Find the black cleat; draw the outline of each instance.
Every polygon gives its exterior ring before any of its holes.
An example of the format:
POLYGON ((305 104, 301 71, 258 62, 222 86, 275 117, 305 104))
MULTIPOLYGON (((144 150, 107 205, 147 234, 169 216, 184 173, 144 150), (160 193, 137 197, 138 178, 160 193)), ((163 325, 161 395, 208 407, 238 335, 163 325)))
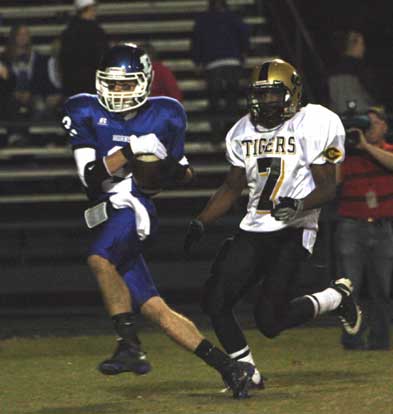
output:
POLYGON ((99 364, 98 369, 103 375, 116 375, 125 372, 132 372, 138 375, 142 375, 146 374, 151 370, 151 366, 146 357, 146 354, 142 351, 138 345, 133 346, 128 344, 123 341, 119 341, 117 348, 111 358, 104 361, 99 364))
POLYGON ((231 389, 233 394, 233 398, 240 399, 248 398, 248 391, 251 386, 252 378, 255 369, 253 365, 247 362, 231 361, 226 370, 222 375, 225 384, 231 389))
POLYGON ((339 292, 342 296, 342 301, 340 305, 337 309, 338 314, 341 322, 345 331, 350 335, 354 335, 358 333, 360 329, 362 321, 362 312, 359 307, 356 303, 352 295, 353 289, 352 283, 350 279, 346 278, 342 278, 333 282, 332 287, 339 292))
MULTIPOLYGON (((249 387, 249 389, 257 390, 261 390, 265 389, 265 382, 267 379, 261 375, 260 376, 259 380, 257 383, 252 377, 249 387)), ((232 389, 224 382, 225 387, 219 391, 223 393, 230 391, 232 389)))

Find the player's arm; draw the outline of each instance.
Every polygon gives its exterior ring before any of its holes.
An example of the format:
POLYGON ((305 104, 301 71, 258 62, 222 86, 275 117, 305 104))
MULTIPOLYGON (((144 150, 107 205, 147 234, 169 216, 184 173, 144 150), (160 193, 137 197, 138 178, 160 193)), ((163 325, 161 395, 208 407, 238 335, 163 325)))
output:
POLYGON ((164 110, 168 111, 170 137, 167 142, 167 146, 168 156, 161 162, 161 177, 164 187, 169 184, 187 184, 191 182, 194 176, 194 172, 189 163, 185 154, 185 137, 187 125, 187 117, 184 108, 181 103, 171 98, 166 100, 165 101, 164 110))
MULTIPOLYGON (((156 155, 158 158, 163 159, 167 156, 166 150, 162 143, 158 139, 155 134, 146 134, 148 135, 137 137, 131 135, 129 144, 109 155, 85 163, 84 168, 77 168, 83 170, 83 176, 84 180, 82 180, 88 188, 94 191, 100 191, 102 182, 114 175, 117 171, 128 163, 132 162, 136 154, 150 153, 156 155)), ((84 161, 78 163, 80 164, 84 161)))
POLYGON ((224 215, 231 207, 240 196, 247 183, 245 169, 239 167, 231 166, 224 182, 212 196, 200 214, 190 222, 184 242, 184 249, 187 255, 189 254, 192 244, 200 240, 204 233, 205 225, 213 222, 224 215))
POLYGON ((326 163, 324 164, 314 164, 310 167, 315 185, 314 190, 302 199, 296 199, 288 197, 279 197, 279 203, 271 210, 271 215, 277 220, 287 222, 296 218, 297 215, 303 211, 318 208, 322 206, 326 203, 334 199, 336 195, 336 164, 326 163))
POLYGON ((127 158, 120 151, 116 151, 115 153, 103 158, 96 158, 96 151, 94 148, 84 147, 74 148, 74 157, 77 167, 79 177, 83 185, 89 190, 89 194, 94 194, 101 191, 101 186, 104 180, 112 176, 114 173, 128 162, 127 158))
POLYGON ((336 167, 336 186, 339 186, 342 182, 343 178, 343 174, 341 164, 337 164, 336 167))
POLYGON ((328 163, 323 164, 317 164, 311 165, 311 170, 315 186, 314 190, 303 199, 303 210, 307 210, 321 207, 326 203, 334 199, 336 195, 336 165, 328 163))
POLYGON ((189 165, 186 170, 183 178, 180 182, 180 183, 185 184, 189 183, 193 180, 194 176, 194 172, 192 168, 189 165))
POLYGON ((231 166, 224 182, 213 195, 209 200, 202 212, 197 216, 197 220, 201 221, 205 225, 213 222, 227 213, 234 203, 240 196, 247 183, 245 169, 239 167, 231 166))
POLYGON ((276 220, 287 222, 293 220, 304 210, 308 210, 318 208, 335 198, 336 194, 337 181, 336 176, 336 165, 343 161, 345 154, 344 146, 345 134, 344 128, 341 121, 336 114, 325 108, 321 110, 319 121, 314 123, 311 119, 304 123, 304 145, 309 145, 306 152, 306 159, 312 175, 315 186, 314 190, 305 197, 301 199, 296 199, 289 197, 279 197, 278 204, 272 209, 271 214, 276 220))
POLYGON ((187 159, 184 155, 179 162, 172 154, 168 154, 168 156, 162 161, 161 170, 161 177, 165 185, 166 183, 170 183, 174 182, 177 184, 186 184, 191 182, 194 176, 194 173, 192 168, 189 164, 187 159))

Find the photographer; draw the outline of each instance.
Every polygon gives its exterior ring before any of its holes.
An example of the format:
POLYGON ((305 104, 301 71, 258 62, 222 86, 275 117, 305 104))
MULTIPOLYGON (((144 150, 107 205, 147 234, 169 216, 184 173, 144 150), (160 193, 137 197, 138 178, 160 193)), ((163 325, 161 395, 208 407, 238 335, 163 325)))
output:
POLYGON ((367 111, 369 126, 363 129, 350 128, 347 132, 347 157, 339 168, 337 176, 341 187, 338 203, 339 221, 337 231, 337 243, 340 274, 346 274, 353 281, 355 297, 359 295, 364 280, 367 284, 368 290, 369 304, 364 326, 357 335, 351 337, 343 333, 341 340, 344 349, 388 350, 390 346, 389 326, 390 322, 390 308, 391 277, 393 269, 393 237, 392 228, 393 206, 393 146, 385 142, 388 127, 386 115, 381 108, 372 107, 367 111))

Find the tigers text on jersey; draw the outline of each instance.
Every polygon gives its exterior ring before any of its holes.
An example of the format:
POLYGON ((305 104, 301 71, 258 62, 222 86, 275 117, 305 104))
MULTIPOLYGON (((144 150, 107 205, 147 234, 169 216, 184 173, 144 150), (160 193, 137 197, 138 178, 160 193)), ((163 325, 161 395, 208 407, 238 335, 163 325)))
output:
POLYGON ((271 216, 270 211, 278 201, 279 197, 290 197, 296 199, 301 199, 307 196, 315 187, 310 167, 312 164, 337 163, 344 159, 344 148, 345 132, 340 119, 335 113, 320 105, 308 104, 291 118, 275 129, 256 131, 248 115, 240 119, 229 131, 226 138, 227 159, 234 166, 245 168, 246 172, 249 194, 247 213, 240 224, 240 228, 246 231, 257 232, 267 232, 279 230, 287 226, 300 227, 311 230, 316 234, 319 214, 319 209, 305 211, 292 222, 286 223, 276 220, 271 216))

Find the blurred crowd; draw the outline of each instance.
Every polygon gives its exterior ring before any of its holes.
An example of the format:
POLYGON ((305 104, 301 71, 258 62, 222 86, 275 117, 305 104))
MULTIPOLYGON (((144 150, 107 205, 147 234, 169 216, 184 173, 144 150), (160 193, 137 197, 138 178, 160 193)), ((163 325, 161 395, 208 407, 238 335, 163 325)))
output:
MULTIPOLYGON (((55 122, 60 115, 63 102, 70 96, 80 93, 95 93, 95 74, 100 58, 110 45, 107 34, 97 21, 97 5, 95 0, 74 0, 75 13, 59 37, 53 40, 49 54, 45 55, 38 52, 33 42, 29 26, 24 24, 16 25, 10 29, 4 52, 0 56, 0 119, 7 128, 9 137, 2 145, 23 146, 31 144, 28 129, 32 122, 55 122)), ((195 76, 206 80, 210 114, 215 117, 212 123, 213 135, 219 139, 225 125, 220 123, 220 114, 227 115, 228 111, 234 115, 239 111, 240 82, 243 77, 244 62, 249 49, 249 29, 239 16, 228 8, 225 0, 210 0, 208 9, 196 19, 193 35, 190 55, 195 64, 195 76)), ((161 59, 158 52, 152 43, 146 42, 143 46, 149 54, 153 62, 154 74, 151 96, 164 95, 183 101, 183 93, 174 74, 161 59)))
MULTIPOLYGON (((75 12, 63 32, 52 41, 49 54, 39 53, 36 49, 28 25, 20 24, 10 28, 4 51, 0 56, 0 120, 7 126, 8 139, 1 144, 22 146, 31 144, 27 126, 33 122, 54 122, 59 117, 64 99, 78 93, 95 93, 95 72, 101 56, 110 45, 107 34, 97 21, 97 5, 95 0, 74 0, 75 12)), ((237 13, 231 11, 225 0, 209 0, 207 9, 196 17, 192 34, 189 54, 195 66, 194 79, 205 79, 212 142, 221 142, 223 135, 233 120, 243 111, 242 100, 245 94, 241 87, 248 77, 245 61, 250 51, 250 28, 237 13)), ((384 105, 382 86, 376 70, 366 62, 366 40, 361 32, 349 29, 331 35, 336 55, 328 67, 328 77, 325 81, 328 89, 328 107, 343 116, 349 112, 366 113, 368 106, 384 105)), ((152 86, 152 96, 165 95, 182 101, 184 96, 175 75, 162 60, 153 44, 147 41, 143 46, 152 58, 155 74, 152 86)))

